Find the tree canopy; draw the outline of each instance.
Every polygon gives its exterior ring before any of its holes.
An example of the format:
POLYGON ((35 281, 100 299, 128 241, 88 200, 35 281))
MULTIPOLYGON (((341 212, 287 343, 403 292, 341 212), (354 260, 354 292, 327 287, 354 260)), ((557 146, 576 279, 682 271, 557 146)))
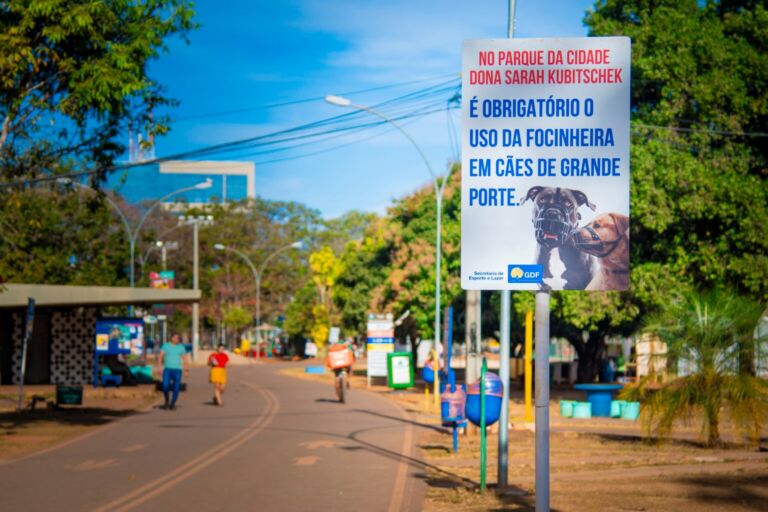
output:
POLYGON ((592 35, 625 35, 633 38, 632 88, 632 182, 631 187, 633 288, 638 299, 654 302, 659 287, 663 282, 711 287, 726 283, 758 299, 768 299, 768 204, 766 122, 768 115, 768 13, 763 2, 750 1, 644 0, 601 0, 585 19, 592 35))
POLYGON ((139 2, 127 0, 21 0, 0 3, 0 169, 3 178, 37 175, 76 166, 80 168, 109 166, 125 149, 116 137, 131 128, 151 136, 167 131, 167 119, 154 110, 172 102, 164 94, 161 86, 147 74, 147 64, 164 50, 167 38, 177 35, 183 36, 194 27, 191 3, 186 0, 146 0, 139 2))

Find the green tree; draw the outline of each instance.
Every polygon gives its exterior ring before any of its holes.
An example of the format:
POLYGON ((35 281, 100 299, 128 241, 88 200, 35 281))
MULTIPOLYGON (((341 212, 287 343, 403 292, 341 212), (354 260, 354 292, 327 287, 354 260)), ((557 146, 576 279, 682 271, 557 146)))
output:
MULTIPOLYGON (((189 214, 204 214, 213 216, 213 225, 200 231, 201 255, 201 288, 204 293, 202 308, 203 314, 220 324, 222 317, 221 306, 232 302, 243 305, 250 311, 256 310, 256 285, 252 270, 241 257, 229 251, 216 251, 213 246, 220 244, 238 250, 247 256, 257 269, 276 251, 284 248, 297 241, 311 239, 323 223, 317 211, 295 202, 271 201, 257 198, 253 200, 212 205, 203 211, 189 210, 189 214)), ((285 313, 287 305, 296 291, 306 282, 308 274, 304 251, 292 249, 280 251, 263 269, 261 280, 260 307, 262 322, 275 323, 277 318, 285 313)), ((189 254, 191 250, 191 239, 186 233, 183 239, 185 244, 179 252, 189 254)), ((185 264, 186 275, 191 277, 190 261, 185 264)))
POLYGON ((62 190, 57 186, 33 189, 5 191, 0 202, 0 276, 8 282, 95 285, 126 285, 127 278, 128 245, 121 225, 113 221, 113 213, 101 198, 93 194, 62 190))
POLYGON ((328 339, 329 329, 337 319, 332 300, 333 289, 339 276, 344 268, 329 246, 324 246, 319 250, 312 253, 309 258, 309 263, 311 271, 311 278, 317 290, 317 301, 312 308, 312 314, 313 322, 311 330, 311 335, 318 347, 322 349, 328 339))
POLYGON ((657 336, 667 344, 669 357, 681 368, 687 368, 691 373, 666 382, 656 391, 649 380, 641 382, 637 387, 628 389, 624 394, 629 399, 643 400, 643 422, 647 433, 654 431, 661 436, 669 435, 678 420, 700 419, 702 427, 701 432, 709 447, 720 443, 721 409, 726 408, 734 425, 757 444, 763 426, 768 418, 768 383, 745 370, 744 362, 753 354, 757 343, 763 341, 755 338, 755 329, 765 309, 759 303, 723 290, 706 292, 686 291, 669 303, 658 313, 649 317, 645 330, 657 336))
POLYGON ((390 221, 385 218, 381 218, 371 225, 362 239, 348 242, 340 258, 344 270, 338 278, 333 294, 333 300, 341 317, 341 326, 345 334, 365 335, 367 327, 367 314, 372 311, 372 293, 375 288, 385 282, 390 262, 389 257, 390 243, 385 236, 386 224, 390 221))
POLYGON ((725 283, 756 298, 768 298, 768 201, 765 130, 768 114, 768 13, 764 3, 748 0, 600 0, 585 19, 592 35, 625 35, 633 38, 632 93, 633 126, 631 187, 633 287, 639 300, 659 307, 658 285, 666 283, 676 287, 687 282, 710 288, 725 283))
POLYGON ((250 312, 241 306, 233 304, 229 304, 224 307, 223 314, 223 320, 227 328, 233 330, 238 338, 244 329, 253 323, 253 317, 252 312, 250 312))
MULTIPOLYGON (((768 188, 766 181, 764 139, 743 133, 764 132, 768 103, 768 54, 766 50, 768 15, 760 2, 676 0, 600 0, 584 20, 594 36, 625 35, 632 38, 632 118, 634 135, 631 146, 631 250, 632 272, 630 293, 559 292, 552 295, 551 335, 568 338, 579 356, 579 382, 592 382, 604 357, 606 337, 631 333, 647 313, 663 307, 675 291, 694 284, 709 287, 725 282, 756 298, 767 298, 768 250, 768 188)), ((532 306, 532 297, 515 293, 516 307, 521 313, 532 306)))
MULTIPOLYGON (((593 382, 600 371, 599 366, 605 355, 607 339, 612 336, 627 335, 636 330, 639 312, 638 307, 632 302, 630 294, 615 292, 586 292, 569 291, 552 293, 550 307, 550 336, 565 338, 574 348, 578 356, 577 377, 578 382, 593 382)), ((534 294, 529 292, 518 292, 513 294, 513 304, 519 315, 518 325, 523 326, 522 316, 527 311, 534 309, 534 294)))
MULTIPOLYGON (((411 312, 409 325, 413 330, 407 334, 425 338, 434 336, 435 290, 435 267, 436 207, 433 187, 426 187, 397 202, 389 211, 391 221, 385 235, 390 244, 390 262, 387 279, 374 290, 372 296, 373 309, 398 315, 407 310, 411 312)), ((463 294, 460 283, 460 246, 461 240, 460 217, 460 172, 453 172, 444 191, 442 226, 441 307, 451 306, 463 294)), ((460 316, 460 312, 455 312, 456 319, 460 316)))
POLYGON ((39 175, 77 167, 109 167, 124 148, 116 139, 129 128, 146 133, 150 137, 167 132, 167 118, 157 110, 173 103, 162 93, 162 87, 147 74, 147 64, 165 49, 165 40, 175 35, 183 36, 193 28, 191 3, 185 0, 146 0, 139 2, 127 0, 92 1, 88 0, 21 0, 0 3, 0 169, 4 178, 39 175))

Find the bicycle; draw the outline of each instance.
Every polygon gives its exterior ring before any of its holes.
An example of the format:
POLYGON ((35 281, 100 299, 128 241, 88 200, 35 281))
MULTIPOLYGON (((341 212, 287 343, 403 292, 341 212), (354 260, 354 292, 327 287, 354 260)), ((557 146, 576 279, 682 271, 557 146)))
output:
POLYGON ((340 403, 345 403, 347 393, 349 388, 348 375, 348 368, 344 367, 336 371, 335 385, 335 389, 337 397, 340 403))

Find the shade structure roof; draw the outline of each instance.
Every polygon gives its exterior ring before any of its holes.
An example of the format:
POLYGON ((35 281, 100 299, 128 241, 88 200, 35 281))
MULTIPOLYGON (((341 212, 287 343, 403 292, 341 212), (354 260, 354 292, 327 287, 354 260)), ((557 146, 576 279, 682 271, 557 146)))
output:
POLYGON ((37 307, 66 307, 153 304, 171 304, 200 302, 201 290, 177 289, 164 289, 94 286, 49 285, 35 284, 1 284, 0 289, 0 309, 17 308, 26 306, 29 298, 34 298, 37 307))

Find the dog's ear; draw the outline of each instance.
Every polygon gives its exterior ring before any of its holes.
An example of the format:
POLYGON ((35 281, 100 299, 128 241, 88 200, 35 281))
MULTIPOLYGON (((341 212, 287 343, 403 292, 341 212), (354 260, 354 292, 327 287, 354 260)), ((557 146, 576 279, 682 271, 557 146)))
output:
POLYGON ((531 188, 530 188, 525 198, 520 203, 521 205, 527 201, 527 200, 531 200, 531 201, 535 200, 535 197, 542 191, 544 187, 540 186, 535 186, 531 188))
POLYGON ((629 217, 622 214, 612 213, 611 216, 613 219, 617 230, 620 235, 629 237, 629 217))
POLYGON ((586 205, 595 212, 596 206, 588 200, 587 196, 583 192, 576 190, 572 190, 574 196, 577 201, 578 206, 586 205))

